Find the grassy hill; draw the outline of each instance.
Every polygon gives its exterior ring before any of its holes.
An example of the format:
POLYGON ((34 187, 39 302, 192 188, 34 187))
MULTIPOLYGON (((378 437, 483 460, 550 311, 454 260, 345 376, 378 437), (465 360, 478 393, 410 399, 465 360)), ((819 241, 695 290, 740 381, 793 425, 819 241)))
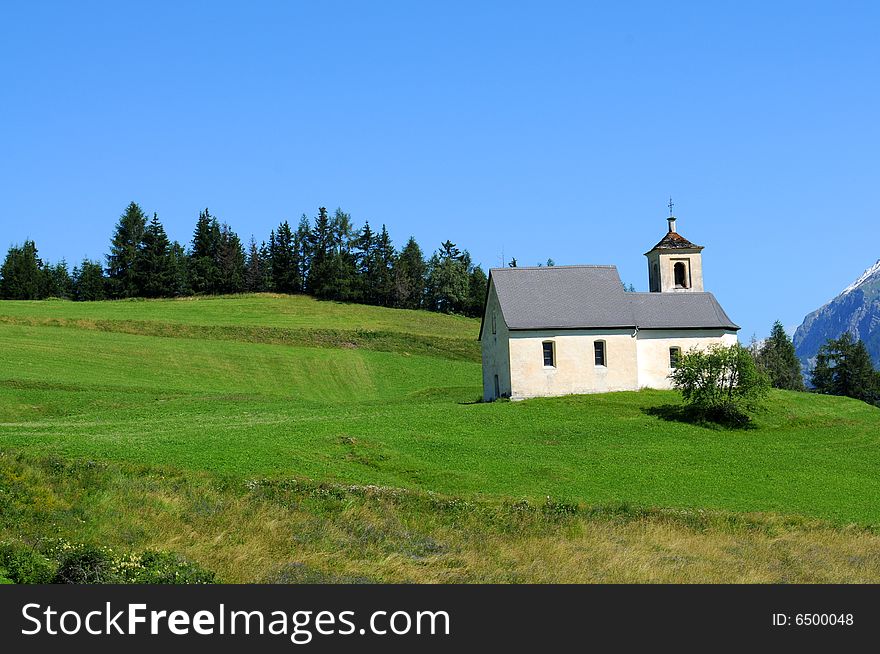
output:
MULTIPOLYGON (((651 409, 679 401, 673 392, 645 392, 480 404, 479 320, 417 312, 319 302, 306 297, 256 296, 100 303, 0 302, 0 486, 51 489, 46 509, 37 499, 19 505, 19 526, 4 526, 7 536, 46 537, 48 523, 66 538, 113 540, 117 546, 176 546, 239 581, 265 576, 273 565, 333 554, 338 568, 386 580, 548 580, 538 572, 549 554, 537 556, 542 538, 561 561, 581 560, 572 550, 578 535, 613 529, 622 514, 631 537, 647 527, 697 539, 695 528, 765 533, 767 553, 779 528, 806 551, 819 530, 844 562, 872 542, 880 521, 880 410, 849 399, 776 392, 753 430, 723 431, 663 420, 651 409), (212 517, 250 523, 244 516, 268 512, 286 535, 285 546, 251 542, 225 522, 204 525, 212 517), (382 547, 418 532, 435 543, 389 568, 382 547), (308 547, 299 547, 283 525, 343 531, 337 553, 325 534, 308 547), (370 523, 382 538, 355 557, 350 523, 370 523), (191 530, 197 517, 205 533, 220 531, 237 544, 219 554, 212 551, 191 530), (519 505, 536 512, 536 522, 514 539, 508 531, 519 515, 498 507, 519 505), (506 562, 460 558, 491 541, 511 558, 506 562), (157 508, 154 522, 128 514, 115 503, 137 500, 157 508), (451 541, 459 557, 455 575, 444 577, 435 566, 449 565, 451 541), (469 508, 457 518, 444 507, 458 502, 469 508), (359 490, 379 486, 408 499, 359 490), (690 523, 705 510, 713 516, 709 525, 690 523), (207 516, 187 516, 182 507, 195 507, 207 516), (529 550, 543 562, 518 561, 529 550), (110 526, 131 522, 129 534, 110 526), (838 530, 854 523, 852 539, 838 530)), ((636 570, 657 569, 657 576, 628 576, 614 565, 613 580, 715 579, 703 568, 651 563, 650 546, 636 570)), ((820 579, 880 579, 880 560, 869 559, 867 572, 834 565, 820 579)), ((563 580, 595 580, 563 565, 563 580)), ((769 580, 753 571, 726 580, 769 580)), ((709 557, 719 571, 724 557, 709 557)))

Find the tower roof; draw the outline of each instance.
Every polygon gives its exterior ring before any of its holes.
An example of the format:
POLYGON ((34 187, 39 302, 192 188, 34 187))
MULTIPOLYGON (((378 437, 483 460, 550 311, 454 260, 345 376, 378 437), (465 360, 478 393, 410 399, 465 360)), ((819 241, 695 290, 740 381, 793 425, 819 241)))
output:
POLYGON ((676 231, 675 220, 675 216, 671 216, 667 219, 669 223, 669 231, 647 254, 655 250, 679 250, 688 249, 703 250, 703 246, 696 245, 684 237, 676 231))

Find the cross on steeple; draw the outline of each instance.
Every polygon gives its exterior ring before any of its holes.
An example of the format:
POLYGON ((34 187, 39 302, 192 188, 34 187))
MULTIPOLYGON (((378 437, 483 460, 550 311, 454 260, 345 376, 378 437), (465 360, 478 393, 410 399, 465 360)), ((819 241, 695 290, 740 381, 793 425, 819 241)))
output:
POLYGON ((673 208, 674 204, 671 196, 670 196, 668 205, 670 218, 671 217, 673 216, 673 208))

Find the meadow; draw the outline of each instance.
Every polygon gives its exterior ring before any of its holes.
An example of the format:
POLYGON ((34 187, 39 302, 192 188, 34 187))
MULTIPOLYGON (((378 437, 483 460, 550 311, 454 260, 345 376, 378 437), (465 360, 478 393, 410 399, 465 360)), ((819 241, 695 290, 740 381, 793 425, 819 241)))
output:
POLYGON ((19 499, 5 507, 0 538, 55 538, 179 550, 232 581, 362 579, 393 581, 669 581, 880 580, 876 529, 880 524, 880 410, 850 399, 776 391, 750 430, 726 430, 666 420, 657 409, 680 402, 675 392, 647 391, 487 404, 478 402, 481 381, 476 319, 316 301, 309 297, 266 296, 82 303, 60 302, 0 302, 0 490, 19 499))

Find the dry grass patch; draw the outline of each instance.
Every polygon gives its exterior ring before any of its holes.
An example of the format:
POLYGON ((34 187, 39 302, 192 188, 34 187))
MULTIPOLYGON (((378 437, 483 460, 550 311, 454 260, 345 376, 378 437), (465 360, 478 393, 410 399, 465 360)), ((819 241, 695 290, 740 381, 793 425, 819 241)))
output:
POLYGON ((224 582, 544 583, 871 583, 880 581, 880 535, 861 527, 836 527, 820 521, 777 516, 635 509, 628 507, 585 507, 556 503, 474 501, 389 488, 319 484, 301 481, 243 483, 210 475, 112 464, 72 463, 0 453, 1 539, 38 543, 61 539, 133 552, 148 549, 175 552, 213 572, 224 582))

